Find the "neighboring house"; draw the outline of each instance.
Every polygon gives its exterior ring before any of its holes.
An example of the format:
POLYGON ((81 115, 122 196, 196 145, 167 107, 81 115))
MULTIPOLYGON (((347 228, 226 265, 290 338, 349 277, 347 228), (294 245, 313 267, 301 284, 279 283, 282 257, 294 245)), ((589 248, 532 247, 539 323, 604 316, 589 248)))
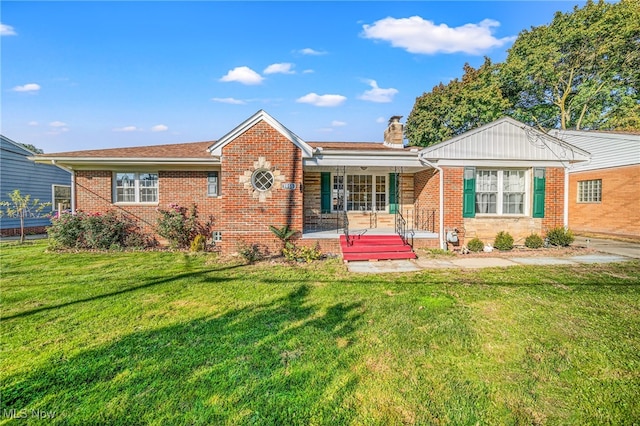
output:
POLYGON ((275 251, 280 245, 268 226, 286 226, 303 232, 299 244, 320 244, 325 252, 339 252, 339 236, 347 227, 350 235, 399 233, 416 247, 461 247, 467 238, 477 236, 490 243, 500 230, 510 231, 519 244, 532 232, 543 234, 550 228, 566 225, 566 170, 572 163, 588 160, 588 153, 509 118, 502 119, 426 149, 404 146, 400 116, 392 117, 384 134, 384 143, 306 142, 261 109, 217 141, 128 148, 120 148, 37 155, 36 162, 61 164, 73 171, 75 186, 74 208, 89 211, 119 210, 135 217, 148 230, 152 231, 158 218, 157 208, 165 208, 173 202, 187 207, 195 202, 201 217, 215 217, 214 238, 223 252, 234 252, 241 243, 258 244, 275 251))
POLYGON ((624 133, 615 133, 595 131, 553 130, 551 134, 560 139, 591 153, 590 161, 573 165, 569 170, 569 226, 574 232, 586 235, 628 238, 640 240, 640 134, 624 133))
MULTIPOLYGON (((10 201, 9 194, 18 188, 23 196, 31 194, 31 200, 38 199, 44 203, 51 203, 50 207, 46 208, 42 213, 55 213, 60 204, 63 209, 70 208, 71 190, 71 173, 59 167, 49 164, 38 164, 28 158, 36 155, 32 151, 0 134, 0 201, 10 201)), ((0 231, 3 236, 20 235, 20 220, 3 215, 0 219, 0 231)), ((41 233, 45 231, 45 227, 51 224, 50 218, 26 218, 25 223, 25 233, 41 233)))

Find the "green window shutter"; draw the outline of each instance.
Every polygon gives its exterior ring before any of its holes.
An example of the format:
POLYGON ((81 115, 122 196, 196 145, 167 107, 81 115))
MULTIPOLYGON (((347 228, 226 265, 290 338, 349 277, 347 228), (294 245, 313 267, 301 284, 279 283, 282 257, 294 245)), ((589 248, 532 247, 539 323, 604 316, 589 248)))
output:
POLYGON ((331 172, 321 172, 321 213, 330 213, 331 209, 331 172))
POLYGON ((464 167, 463 200, 463 218, 471 218, 475 217, 475 196, 476 174, 475 167, 464 167))
POLYGON ((533 191, 533 206, 532 217, 537 218, 544 218, 545 193, 545 184, 546 186, 545 177, 545 168, 534 168, 533 191))
POLYGON ((389 173, 389 213, 394 214, 398 212, 398 190, 397 186, 398 182, 397 177, 397 173, 389 173))

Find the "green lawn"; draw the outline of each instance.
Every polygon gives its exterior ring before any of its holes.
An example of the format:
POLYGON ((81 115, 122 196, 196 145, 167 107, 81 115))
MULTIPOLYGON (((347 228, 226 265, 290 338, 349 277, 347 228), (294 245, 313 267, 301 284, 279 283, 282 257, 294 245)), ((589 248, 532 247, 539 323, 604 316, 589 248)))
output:
POLYGON ((37 417, 53 416, 53 424, 94 424, 273 424, 277 425, 476 424, 639 424, 640 418, 640 263, 636 261, 621 264, 469 270, 437 270, 406 274, 352 275, 338 259, 290 266, 267 263, 247 265, 218 262, 214 256, 164 252, 112 253, 46 253, 46 242, 0 245, 2 305, 1 424, 22 416, 33 424, 43 424, 37 417))

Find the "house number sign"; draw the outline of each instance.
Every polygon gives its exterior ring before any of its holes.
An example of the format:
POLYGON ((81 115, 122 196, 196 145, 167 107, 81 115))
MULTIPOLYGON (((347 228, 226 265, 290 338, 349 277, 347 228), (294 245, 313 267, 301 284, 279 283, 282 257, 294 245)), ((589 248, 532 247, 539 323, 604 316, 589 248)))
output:
POLYGON ((282 183, 281 188, 285 190, 295 190, 296 188, 296 183, 282 183))

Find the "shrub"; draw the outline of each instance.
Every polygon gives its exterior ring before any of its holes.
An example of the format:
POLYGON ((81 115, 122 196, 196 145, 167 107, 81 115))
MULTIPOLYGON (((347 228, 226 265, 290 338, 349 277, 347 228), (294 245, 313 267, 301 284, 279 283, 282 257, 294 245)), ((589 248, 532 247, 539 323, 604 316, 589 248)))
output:
POLYGON ((552 229, 548 231, 546 237, 548 244, 555 246, 565 247, 570 245, 575 239, 572 231, 561 226, 552 229))
POLYGON ((212 224, 211 220, 203 224, 198 220, 197 209, 195 204, 189 209, 183 206, 176 204, 170 204, 168 210, 158 209, 159 216, 157 220, 157 231, 160 236, 168 240, 171 247, 177 249, 183 249, 189 247, 192 241, 199 235, 206 235, 210 234, 212 224))
POLYGON ((474 252, 479 252, 483 250, 484 248, 484 244, 478 237, 472 239, 467 243, 467 247, 469 251, 474 252))
POLYGON ((508 232, 504 231, 500 231, 496 236, 494 243, 494 247, 499 250, 503 251, 507 251, 513 249, 514 240, 512 236, 508 232))
POLYGON ((238 243, 237 248, 238 253, 246 262, 251 263, 264 259, 265 255, 260 248, 258 244, 249 244, 243 241, 238 243))
POLYGON ((290 261, 303 261, 309 263, 322 257, 322 253, 320 247, 318 243, 313 247, 308 247, 304 246, 300 247, 295 246, 292 244, 287 245, 282 251, 286 259, 290 261))
POLYGON ((206 236, 202 235, 197 235, 191 243, 190 246, 190 251, 194 252, 198 252, 205 251, 206 249, 206 236))
POLYGON ((77 247, 82 239, 83 231, 83 220, 86 215, 80 211, 74 214, 63 213, 56 217, 52 218, 52 225, 47 230, 50 241, 50 245, 55 248, 73 248, 77 247))
POLYGON ((70 248, 115 250, 134 247, 141 248, 153 245, 153 241, 141 233, 135 221, 125 215, 119 215, 112 211, 103 214, 99 213, 88 214, 80 211, 73 214, 65 213, 56 218, 52 218, 52 225, 47 230, 52 248, 70 248))
POLYGON ((526 237, 525 242, 525 246, 528 248, 536 249, 538 248, 542 248, 544 245, 544 241, 541 236, 535 233, 533 233, 526 237))

